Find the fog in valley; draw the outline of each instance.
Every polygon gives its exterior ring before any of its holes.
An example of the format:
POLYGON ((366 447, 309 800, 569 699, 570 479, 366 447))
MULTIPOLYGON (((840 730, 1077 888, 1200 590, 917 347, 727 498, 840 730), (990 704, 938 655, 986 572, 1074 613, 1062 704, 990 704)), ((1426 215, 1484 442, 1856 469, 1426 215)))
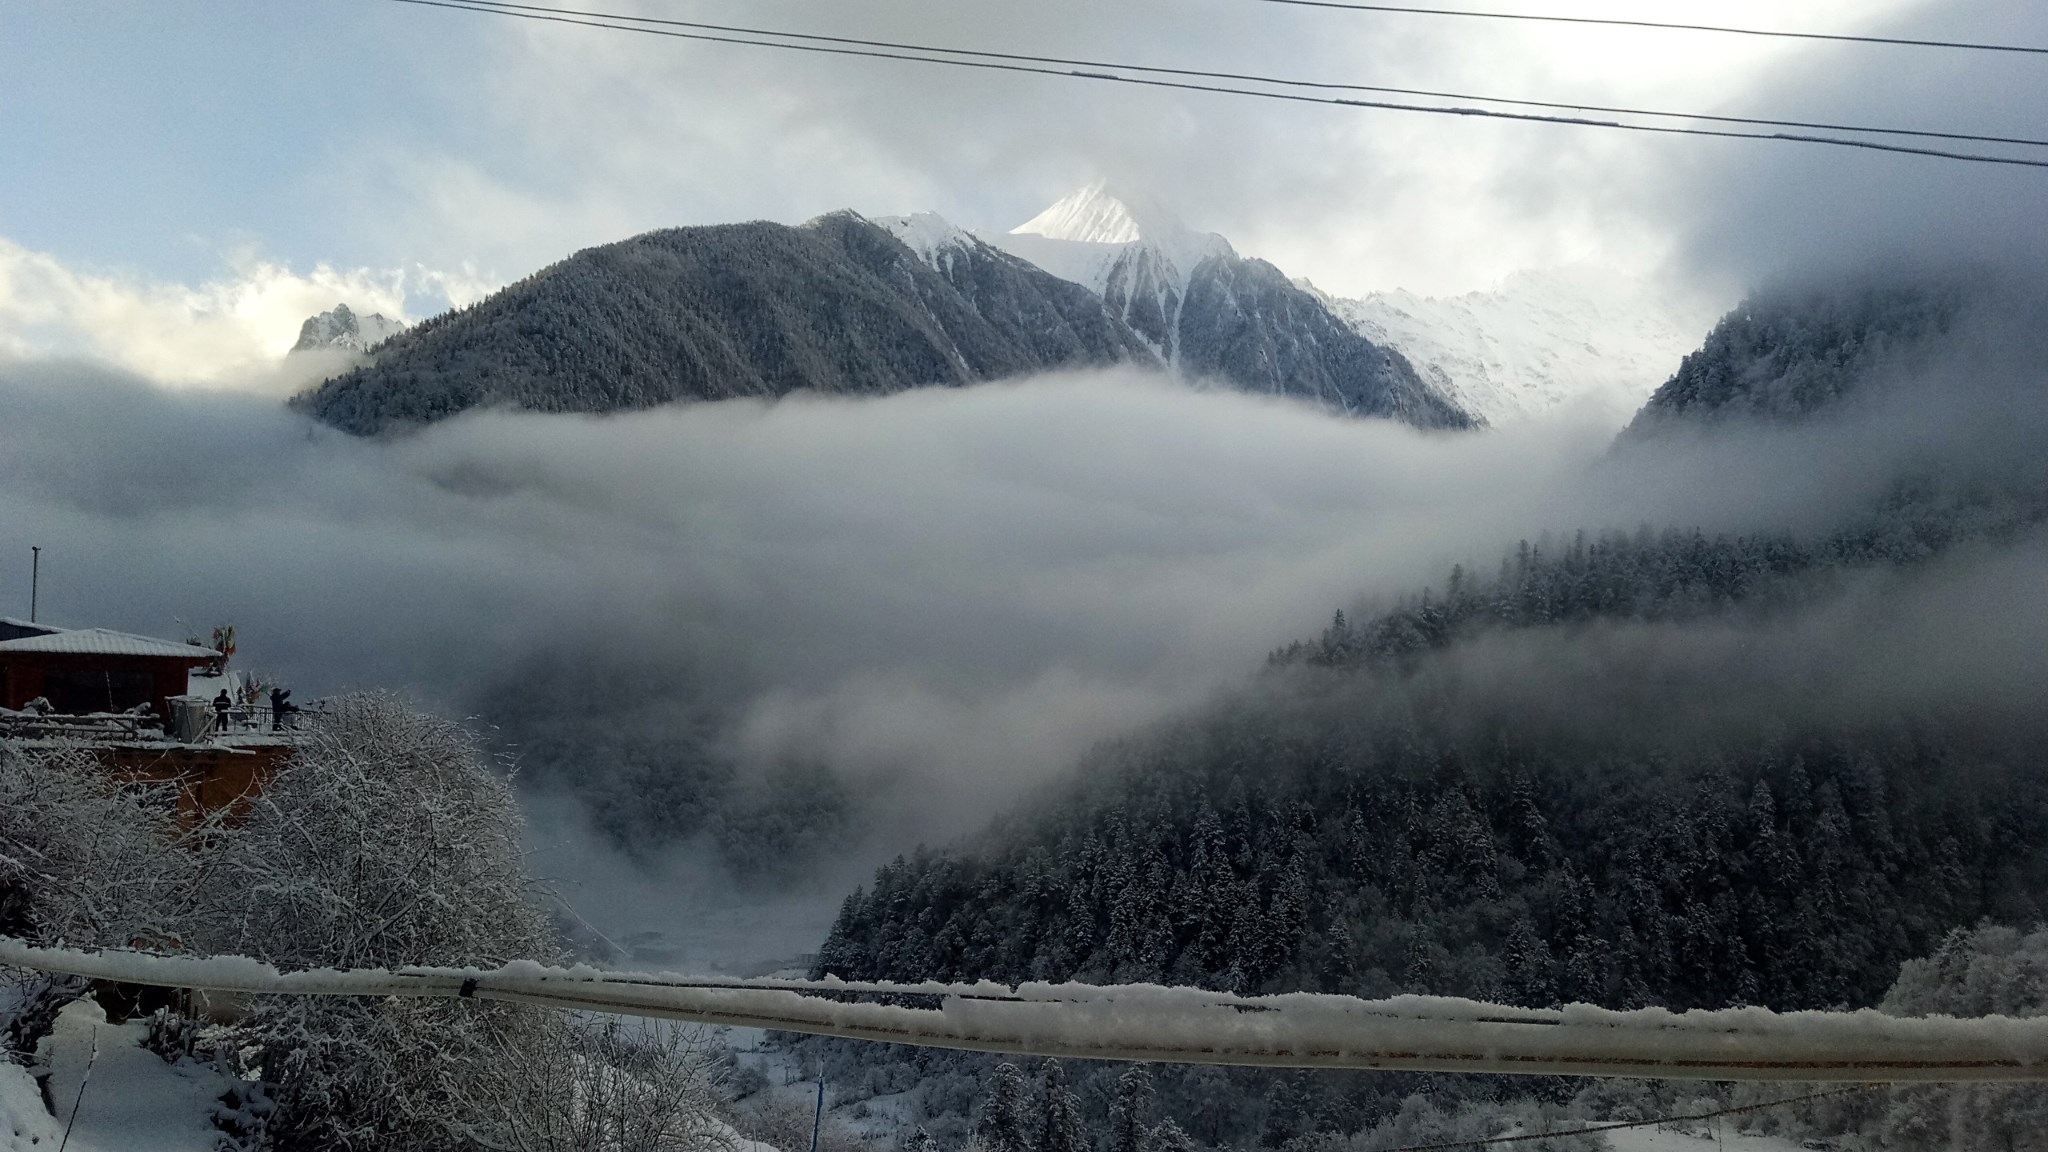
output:
MULTIPOLYGON (((485 412, 386 440, 357 440, 317 426, 261 397, 173 392, 85 365, 17 360, 0 368, 0 539, 23 542, 0 571, 10 613, 26 615, 26 542, 43 547, 42 617, 170 636, 232 620, 243 639, 237 663, 311 696, 388 687, 476 724, 518 767, 534 828, 535 866, 600 934, 676 959, 731 968, 811 951, 844 893, 888 856, 973 833, 1111 737, 1133 733, 1253 680, 1270 650, 1320 631, 1336 608, 1367 614, 1440 584, 1453 565, 1488 574, 1522 539, 1552 549, 1579 531, 1670 529, 1811 536, 1883 501, 1904 478, 1948 492, 2024 482, 2045 423, 2034 296, 2010 292, 1838 410, 1802 423, 1687 431, 1646 443, 1585 412, 1478 434, 1433 434, 1120 370, 874 398, 715 403, 592 419, 485 412)), ((1461 649, 1435 672, 1536 713, 1679 724, 1800 707, 1875 715, 1928 705, 2019 722, 2043 690, 2042 542, 2026 533, 1901 572, 1865 573, 1786 619, 1612 626, 1508 636, 1461 649)))

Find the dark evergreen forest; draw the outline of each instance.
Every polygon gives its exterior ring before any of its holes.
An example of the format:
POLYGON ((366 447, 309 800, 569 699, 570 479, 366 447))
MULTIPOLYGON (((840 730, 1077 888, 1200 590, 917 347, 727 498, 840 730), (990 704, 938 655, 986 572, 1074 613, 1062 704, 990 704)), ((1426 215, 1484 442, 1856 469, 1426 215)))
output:
POLYGON ((1903 716, 1882 727, 1845 727, 1831 718, 1761 716, 1736 727, 1685 722, 1681 709, 1643 727, 1533 719, 1466 692, 1427 663, 1426 650, 1491 627, 1564 626, 1608 613, 1646 619, 1720 611, 1764 612, 1817 595, 1850 563, 1868 561, 1872 537, 1837 538, 1809 547, 1788 539, 1673 534, 1576 542, 1552 556, 1525 546, 1490 584, 1454 577, 1442 593, 1358 624, 1339 617, 1322 638, 1285 647, 1257 686, 1165 730, 1104 749, 1080 769, 1081 792, 1016 823, 994 850, 924 852, 892 863, 847 901, 817 967, 846 978, 1155 981, 1255 992, 1308 989, 1376 996, 1418 991, 1531 1004, 1820 1007, 1873 1004, 1905 960, 1979 917, 2031 923, 2048 888, 2048 793, 2037 745, 1970 731, 1941 715, 1903 716))
MULTIPOLYGON (((1907 670, 1796 664, 1783 654, 1819 618, 1882 630, 1891 593, 1916 581, 1938 599, 1943 566, 2038 543, 2048 499, 2037 465, 1975 454, 1966 470, 1922 457, 1900 464, 1885 497, 1816 531, 1715 534, 1689 529, 1580 533, 1517 544, 1481 573, 1455 567, 1441 585, 1389 606, 1338 614, 1323 633, 1279 647, 1254 681, 1194 713, 1096 750, 1062 785, 971 843, 900 856, 846 900, 815 967, 843 978, 1176 983, 1245 992, 1434 993, 1537 1006, 1846 1008, 1877 1005, 1907 962, 1976 923, 2035 924, 2048 902, 2048 731, 2030 711, 1934 693, 1878 708, 1860 676, 1899 679, 1907 670)), ((1658 436, 1747 420, 1794 422, 1930 363, 1964 307, 1952 290, 1896 288, 1764 295, 1730 315, 1648 407, 1619 445, 1653 468, 1658 436)), ((1204 1145, 1276 1146, 1316 1133, 1355 1133, 1411 1105, 1417 1078, 1176 1070, 1159 1073, 1159 1108, 1204 1145)), ((1420 1085, 1437 1101, 1542 1097, 1558 1085, 1435 1076, 1420 1085)), ((1915 405, 1992 404, 2009 427, 2039 431, 2034 393, 1958 388, 1915 405)), ((1107 1117, 1112 1074, 1077 1072, 1083 1103, 1107 1117)), ((823 1046, 850 1074, 933 1057, 875 1057, 823 1046)))

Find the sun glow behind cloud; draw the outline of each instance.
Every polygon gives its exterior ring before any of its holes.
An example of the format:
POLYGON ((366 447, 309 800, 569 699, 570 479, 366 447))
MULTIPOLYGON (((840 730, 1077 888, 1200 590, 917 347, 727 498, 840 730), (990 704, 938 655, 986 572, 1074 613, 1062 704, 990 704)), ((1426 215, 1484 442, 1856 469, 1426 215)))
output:
POLYGON ((489 289, 469 273, 450 274, 426 269, 339 269, 322 263, 304 274, 246 251, 231 253, 221 276, 196 285, 163 282, 130 271, 84 271, 0 237, 0 352, 17 357, 68 356, 105 362, 171 386, 275 390, 305 382, 279 369, 305 318, 344 302, 356 310, 410 320, 408 306, 424 297, 465 304, 489 289))

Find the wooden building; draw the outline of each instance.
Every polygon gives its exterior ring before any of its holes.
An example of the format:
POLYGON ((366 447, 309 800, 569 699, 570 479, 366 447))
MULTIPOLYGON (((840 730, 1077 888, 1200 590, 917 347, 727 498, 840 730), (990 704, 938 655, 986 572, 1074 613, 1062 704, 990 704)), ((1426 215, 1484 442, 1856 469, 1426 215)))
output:
POLYGON ((0 616, 0 739, 81 748, 124 779, 176 785, 179 813, 191 822, 221 810, 237 816, 291 755, 298 734, 245 723, 220 730, 210 700, 190 696, 193 670, 220 662, 220 653, 195 645, 96 628, 68 630, 0 616), (148 714, 136 714, 139 705, 148 705, 148 714))
POLYGON ((19 711, 36 699, 46 700, 55 713, 73 715, 128 712, 147 703, 160 722, 170 718, 170 699, 187 693, 190 670, 219 661, 220 653, 195 645, 97 628, 61 629, 10 619, 0 619, 0 707, 19 711))

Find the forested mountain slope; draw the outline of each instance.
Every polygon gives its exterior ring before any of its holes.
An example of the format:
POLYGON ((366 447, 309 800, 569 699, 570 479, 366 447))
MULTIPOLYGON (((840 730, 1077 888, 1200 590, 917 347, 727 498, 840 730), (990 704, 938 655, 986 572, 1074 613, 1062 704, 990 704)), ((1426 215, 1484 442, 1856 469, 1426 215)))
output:
POLYGON ((1404 357, 1359 335, 1316 298, 1291 282, 1278 268, 1264 261, 1231 255, 1211 257, 1195 267, 1178 310, 1177 345, 1180 366, 1191 374, 1222 380, 1246 391, 1305 396, 1343 413, 1392 417, 1419 427, 1461 429, 1475 426, 1476 421, 1447 396, 1425 383, 1404 357))
MULTIPOLYGON (((1102 752, 1082 768, 1083 792, 1020 821, 984 851, 928 853, 890 865, 847 904, 819 958, 819 970, 849 977, 1146 980, 1256 991, 1434 992, 1516 1002, 1817 1007, 1874 1002, 1905 960, 1979 916, 2030 923, 2048 893, 2048 783, 2036 771, 2043 745, 1979 740, 1953 717, 1919 716, 1872 728, 1787 708, 1729 719, 1716 705, 1714 676, 1657 665, 1667 679, 1648 689, 1617 682, 1640 669, 1621 666, 1571 678, 1572 699, 1538 709, 1485 674, 1485 661, 1518 654, 1454 649, 1452 637, 1481 615, 1508 622, 1551 587, 1596 588, 1637 572, 1681 574, 1633 603, 1631 629, 1667 627, 1672 616, 1755 602, 1724 574, 1755 564, 1752 592, 1796 602, 1795 574, 1831 566, 1789 542, 1673 535, 1657 542, 1568 548, 1555 560, 1524 554, 1502 582, 1456 586, 1429 601, 1288 649, 1263 682, 1206 712, 1102 752)), ((1580 633, 1551 645, 1553 631, 1593 618, 1589 597, 1557 596, 1552 623, 1500 624, 1535 650, 1526 665, 1596 659, 1611 635, 1580 633)))
POLYGON ((1629 427, 1629 434, 1640 436, 1664 428, 1732 418, 1792 419, 1819 411, 1863 385, 1911 370, 1920 354, 1938 345, 1967 307, 1969 294, 1960 281, 1940 279, 1866 282, 1845 290, 1838 286, 1787 286, 1754 295, 1715 325, 1701 349, 1685 357, 1677 373, 1654 393, 1629 427))
POLYGON ((1196 375, 1247 391, 1307 399, 1342 413, 1399 419, 1422 427, 1466 428, 1474 423, 1462 409, 1421 381, 1404 359, 1356 334, 1268 264, 1231 257, 1206 261, 1185 288, 1172 288, 1169 309, 1182 334, 1166 340, 1121 295, 1113 307, 1093 288, 1060 277, 929 216, 872 222, 852 213, 835 213, 794 228, 765 222, 661 231, 581 252, 465 309, 429 320, 380 344, 372 361, 296 397, 294 404, 327 423, 361 435, 432 422, 476 407, 506 406, 545 412, 603 412, 639 409, 680 400, 774 397, 799 391, 876 396, 918 387, 959 385, 1060 369, 1173 363, 1196 375))
POLYGON ((600 412, 643 408, 678 400, 779 396, 801 389, 840 394, 883 394, 927 385, 955 385, 1052 368, 1157 363, 1144 342, 1107 314, 1092 293, 992 249, 979 250, 942 275, 887 232, 849 212, 794 227, 765 223, 665 230, 581 252, 470 307, 429 320, 387 342, 370 364, 319 385, 294 402, 326 423, 360 434, 437 420, 471 408, 496 405, 555 412, 600 412))
MULTIPOLYGON (((1598 533, 1510 549, 1491 578, 1456 570, 1441 589, 1278 650, 1259 680, 1205 709, 1098 752, 1066 786, 975 844, 897 860, 846 902, 817 966, 845 977, 1154 980, 1254 991, 1432 992, 1535 1004, 1818 1007, 1873 1004, 1906 960, 1979 917, 2029 924, 2048 907, 2048 740, 2024 686, 2040 678, 2038 655, 2007 671, 1969 647, 1940 655, 1969 688, 1915 679, 1946 639, 1911 622, 1938 616, 1972 628, 1993 608, 1954 573, 1982 564, 2033 579, 2048 495, 2037 461, 2044 421, 2040 369, 2024 326, 1981 337, 1978 375, 1921 374, 1967 318, 1962 296, 1910 285, 1753 300, 1724 323, 1652 405, 1717 436, 1722 411, 1749 411, 1791 430, 1775 449, 1829 459, 1898 449, 1869 428, 1918 428, 1925 413, 1971 407, 1975 421, 2012 430, 2002 458, 1965 439, 1968 480, 1954 483, 1917 437, 1910 452, 1864 463, 1891 479, 1881 500, 1837 515, 1825 530, 1712 535, 1687 528, 1598 533), (1909 385, 1885 392, 1894 409, 1821 428, 1823 410, 1888 374, 1909 385), (1689 381, 1719 389, 1712 404, 1678 404, 1689 381)), ((1754 462, 1755 441, 1726 441, 1730 461, 1754 462)), ((1655 470, 1652 451, 1626 465, 1655 470)))

